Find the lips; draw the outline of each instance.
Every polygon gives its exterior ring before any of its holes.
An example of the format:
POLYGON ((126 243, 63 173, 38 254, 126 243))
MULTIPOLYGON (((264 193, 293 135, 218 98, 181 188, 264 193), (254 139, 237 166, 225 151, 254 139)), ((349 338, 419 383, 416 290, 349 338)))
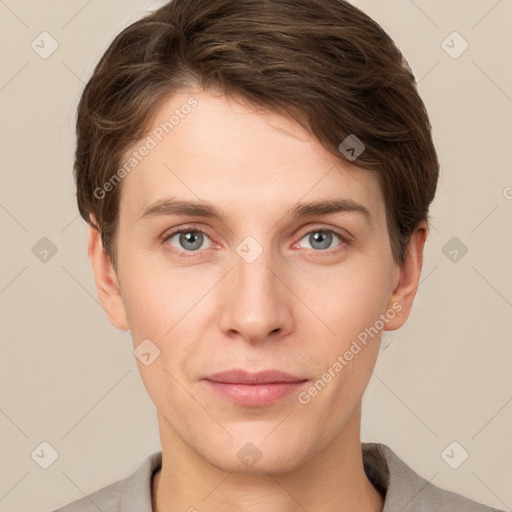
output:
POLYGON ((288 373, 276 370, 266 370, 255 373, 251 373, 241 369, 235 369, 209 375, 202 380, 209 390, 240 406, 260 407, 272 404, 300 390, 308 380, 288 373))
POLYGON ((233 369, 217 373, 205 377, 205 380, 221 383, 254 385, 261 384, 287 383, 302 382, 308 380, 288 373, 277 370, 266 370, 255 373, 248 372, 242 369, 233 369))

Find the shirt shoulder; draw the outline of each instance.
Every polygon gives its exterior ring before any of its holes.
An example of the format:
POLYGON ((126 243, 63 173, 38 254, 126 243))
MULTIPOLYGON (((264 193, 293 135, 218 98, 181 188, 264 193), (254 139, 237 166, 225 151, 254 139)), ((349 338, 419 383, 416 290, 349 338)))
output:
POLYGON ((161 467, 162 455, 162 451, 154 453, 146 458, 140 465, 135 472, 125 478, 112 483, 92 493, 62 507, 51 512, 98 512, 99 509, 103 512, 152 512, 151 496, 152 480, 153 474, 161 467))
POLYGON ((363 459, 366 474, 378 490, 385 495, 385 504, 382 512, 393 512, 399 510, 403 512, 454 512, 504 512, 477 502, 452 491, 441 488, 429 482, 414 471, 387 446, 380 443, 362 443, 363 459))

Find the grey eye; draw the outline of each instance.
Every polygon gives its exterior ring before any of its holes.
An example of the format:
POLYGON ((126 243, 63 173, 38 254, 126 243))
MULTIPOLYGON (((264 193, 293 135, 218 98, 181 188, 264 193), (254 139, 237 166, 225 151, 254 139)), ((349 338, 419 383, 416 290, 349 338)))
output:
POLYGON ((304 236, 302 240, 306 240, 309 245, 307 248, 318 250, 324 250, 329 249, 333 241, 334 237, 336 237, 341 240, 341 237, 335 233, 329 230, 315 230, 308 233, 304 236))
POLYGON ((179 231, 169 236, 167 240, 174 246, 180 249, 187 251, 196 251, 203 248, 202 246, 206 238, 209 238, 204 233, 198 230, 182 230, 184 231, 179 231), (170 242, 178 236, 178 246, 170 242))

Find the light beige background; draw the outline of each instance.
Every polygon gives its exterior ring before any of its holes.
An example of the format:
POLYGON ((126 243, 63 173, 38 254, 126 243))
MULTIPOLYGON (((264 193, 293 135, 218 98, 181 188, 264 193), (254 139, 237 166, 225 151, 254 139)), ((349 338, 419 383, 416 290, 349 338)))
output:
MULTIPOLYGON (((3 252, 0 270, 1 344, 0 367, 0 512, 44 512, 68 503, 133 472, 145 456, 160 449, 155 410, 142 385, 128 335, 113 329, 98 301, 86 250, 86 225, 78 215, 72 173, 75 110, 80 92, 93 67, 113 37, 141 12, 163 4, 146 0, 7 0, 0 1, 1 43, 0 109, 2 113, 0 219, 3 252), (42 59, 30 46, 43 30, 49 32, 60 46, 48 59, 42 59), (45 441, 55 448, 59 458, 47 469, 42 469, 30 455, 45 441), (42 237, 48 237, 59 251, 44 264, 31 250, 42 237)), ((437 197, 432 207, 433 229, 426 246, 423 274, 411 317, 401 330, 385 334, 376 370, 365 395, 362 440, 385 442, 422 476, 440 486, 501 509, 512 510, 512 395, 511 372, 512 346, 511 316, 512 312, 512 176, 510 158, 512 134, 512 0, 386 0, 360 0, 354 2, 387 30, 406 56, 418 80, 419 89, 429 111, 442 168, 437 197), (470 454, 458 469, 450 468, 440 454, 454 440, 470 454), (457 60, 447 54, 441 43, 455 30, 470 44, 457 60), (469 249, 466 254, 453 263, 442 250, 454 236, 469 249)))

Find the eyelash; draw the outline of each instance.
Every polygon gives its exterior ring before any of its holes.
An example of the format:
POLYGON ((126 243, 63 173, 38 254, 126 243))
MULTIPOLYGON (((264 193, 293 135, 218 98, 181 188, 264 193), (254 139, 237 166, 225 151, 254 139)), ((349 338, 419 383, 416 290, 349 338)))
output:
MULTIPOLYGON (((161 238, 163 243, 169 251, 180 256, 189 257, 196 257, 204 250, 187 251, 182 249, 178 249, 165 242, 177 234, 192 232, 196 232, 201 233, 211 239, 211 237, 203 230, 190 225, 164 234, 161 238)), ((347 238, 336 230, 324 228, 320 228, 313 228, 306 232, 299 238, 299 242, 305 237, 313 233, 319 232, 326 233, 331 233, 340 238, 341 242, 339 245, 332 249, 319 250, 311 249, 305 249, 319 256, 326 254, 332 255, 338 253, 350 244, 347 238)), ((297 241, 294 245, 298 243, 297 241)))

